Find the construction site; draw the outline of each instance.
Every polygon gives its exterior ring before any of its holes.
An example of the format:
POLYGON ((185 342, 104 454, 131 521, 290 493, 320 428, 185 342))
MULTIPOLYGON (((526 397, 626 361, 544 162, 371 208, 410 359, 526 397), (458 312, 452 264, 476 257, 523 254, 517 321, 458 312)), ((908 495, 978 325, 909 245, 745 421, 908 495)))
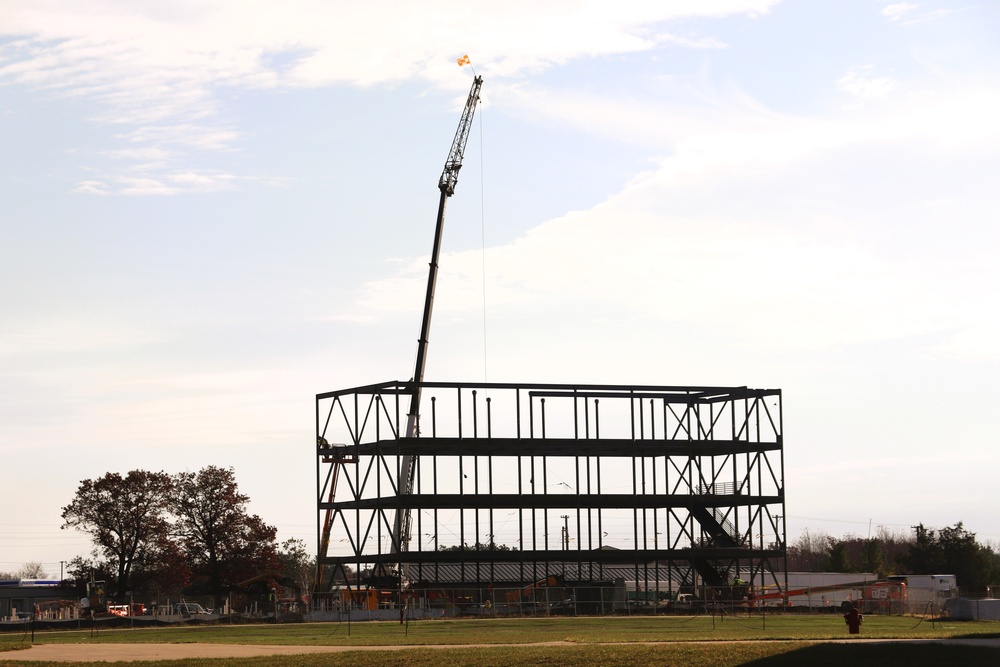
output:
POLYGON ((744 387, 424 382, 446 202, 454 194, 483 80, 475 77, 438 184, 440 197, 415 366, 411 379, 329 391, 316 395, 317 572, 313 597, 318 608, 397 607, 488 613, 618 613, 631 608, 677 606, 699 601, 748 602, 756 590, 786 590, 785 493, 781 390, 744 387))

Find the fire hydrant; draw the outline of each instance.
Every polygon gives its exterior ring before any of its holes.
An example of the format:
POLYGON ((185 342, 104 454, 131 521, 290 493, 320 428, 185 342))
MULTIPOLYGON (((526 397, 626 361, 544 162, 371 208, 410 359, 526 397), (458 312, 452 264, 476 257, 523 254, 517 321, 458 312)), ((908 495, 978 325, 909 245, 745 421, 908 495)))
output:
POLYGON ((861 625, 863 621, 863 614, 858 610, 856 606, 852 606, 847 613, 844 614, 845 621, 848 627, 850 634, 859 634, 861 625))

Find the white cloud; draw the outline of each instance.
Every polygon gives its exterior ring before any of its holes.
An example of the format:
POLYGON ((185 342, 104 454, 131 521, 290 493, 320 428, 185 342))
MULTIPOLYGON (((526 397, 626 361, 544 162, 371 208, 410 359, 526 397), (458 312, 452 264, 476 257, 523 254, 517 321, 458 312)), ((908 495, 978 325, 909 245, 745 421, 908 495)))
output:
POLYGON ((965 11, 968 7, 951 7, 940 9, 924 9, 928 5, 902 2, 890 4, 883 8, 882 14, 892 21, 899 21, 905 25, 914 25, 936 20, 960 12, 965 11))
POLYGON ((892 21, 896 21, 905 15, 911 12, 919 7, 919 5, 905 2, 893 3, 886 6, 882 9, 882 14, 892 21))
POLYGON ((230 189, 234 187, 238 179, 234 175, 219 173, 205 173, 185 172, 173 174, 169 177, 170 181, 178 186, 203 192, 230 189))
MULTIPOLYGON (((92 115, 69 128, 30 124, 31 140, 74 141, 68 148, 47 144, 11 162, 7 322, 0 345, 3 370, 0 446, 15 469, 49 457, 44 485, 65 487, 106 470, 107 453, 121 465, 161 468, 182 445, 187 466, 227 460, 257 476, 268 516, 288 504, 288 517, 299 516, 311 493, 272 495, 275 447, 309 447, 313 392, 409 375, 427 269, 425 258, 405 258, 394 272, 369 261, 385 252, 411 252, 410 208, 380 169, 358 199, 384 198, 377 237, 342 233, 369 221, 322 186, 252 197, 178 198, 170 203, 49 197, 52 177, 78 179, 77 192, 94 194, 203 192, 240 186, 256 154, 235 168, 232 154, 252 134, 269 151, 268 107, 277 97, 241 91, 337 85, 389 87, 405 79, 465 95, 469 75, 453 58, 469 51, 497 109, 537 126, 565 126, 609 140, 581 159, 605 160, 604 149, 660 159, 597 207, 560 215, 485 253, 487 313, 482 314, 482 251, 453 253, 443 257, 428 372, 447 380, 489 380, 747 384, 783 387, 788 393, 789 489, 837 454, 860 460, 874 451, 929 461, 946 441, 965 464, 989 447, 1000 305, 996 292, 999 195, 991 180, 1000 154, 1000 89, 988 77, 995 52, 974 35, 959 49, 956 24, 941 22, 943 39, 920 30, 847 50, 802 49, 808 71, 844 73, 839 97, 828 79, 774 80, 786 108, 811 109, 812 117, 776 113, 745 93, 771 74, 760 48, 775 26, 738 22, 742 34, 677 28, 671 18, 731 12, 765 13, 773 2, 546 3, 444 3, 86 2, 0 2, 0 68, 7 118, 24 121, 16 104, 92 115), (622 83, 616 91, 586 80, 591 63, 622 83), (358 281, 389 274, 367 284, 355 308, 343 308, 358 281), (245 106, 248 128, 225 116, 231 100, 245 106), (581 64, 558 76, 532 77, 559 63, 581 64)), ((892 477, 897 486, 862 489, 846 469, 837 478, 846 495, 905 505, 901 523, 934 504, 911 495, 957 473, 944 462, 919 479, 892 477)), ((897 23, 872 11, 855 36, 876 39, 941 13, 899 7, 897 23)), ((368 145, 331 156, 366 170, 386 153, 368 145)), ((824 498, 801 490, 801 515, 822 516, 824 498)), ((283 456, 281 478, 302 477, 301 461, 283 456)), ((455 215, 473 195, 473 178, 465 177, 455 215)), ((533 155, 575 146, 538 140, 533 155)), ((313 157, 312 148, 289 147, 284 158, 313 157)), ((381 93, 365 98, 406 105, 407 99, 381 93)), ((537 193, 521 190, 526 210, 533 210, 537 193)), ((59 522, 54 496, 41 506, 59 522)), ((547 210, 564 210, 566 200, 554 195, 547 210)), ((860 500, 848 516, 869 517, 860 500)), ((986 491, 975 505, 991 506, 986 491)))
POLYGON ((780 117, 737 89, 718 90, 704 84, 687 81, 662 80, 654 82, 662 96, 654 102, 633 91, 617 91, 615 95, 576 90, 556 90, 538 85, 491 83, 489 96, 508 113, 528 116, 559 126, 578 128, 588 133, 651 148, 653 153, 672 150, 677 142, 687 138, 719 132, 722 128, 742 133, 770 128, 780 117))
MULTIPOLYGON (((399 3, 388 0, 358 3, 293 0, 281 4, 224 0, 174 2, 167 5, 110 0, 82 3, 42 0, 4 3, 0 34, 17 37, 0 46, 0 84, 30 86, 58 95, 87 98, 103 106, 96 120, 133 127, 123 137, 132 144, 176 150, 175 159, 191 151, 230 150, 239 143, 238 132, 220 127, 215 90, 219 86, 262 89, 278 87, 311 87, 345 84, 364 86, 389 84, 415 78, 460 91, 468 81, 458 70, 453 58, 469 51, 478 69, 496 79, 520 76, 579 58, 642 51, 666 42, 699 48, 717 46, 711 37, 678 37, 654 27, 677 18, 765 13, 780 0, 730 0, 709 5, 698 1, 540 4, 523 0, 504 3, 444 2, 399 3)), ((157 184, 161 174, 125 174, 148 181, 127 191, 165 193, 177 191, 157 184)), ((143 159, 141 167, 150 170, 154 165, 143 159)))
POLYGON ((175 194, 181 191, 180 188, 170 185, 157 178, 149 177, 134 177, 120 176, 117 179, 121 187, 116 191, 120 194, 129 195, 168 195, 175 194))
POLYGON ((46 320, 21 320, 11 317, 4 320, 5 335, 0 343, 0 358, 6 358, 9 367, 19 360, 30 358, 58 357, 63 355, 86 352, 120 350, 131 346, 142 345, 161 340, 161 336, 155 332, 136 327, 124 326, 119 322, 111 324, 86 317, 78 317, 62 312, 58 317, 46 320))
POLYGON ((73 190, 73 192, 80 194, 84 194, 107 195, 112 193, 107 184, 99 180, 87 180, 79 182, 73 190))
POLYGON ((140 147, 114 150, 105 152, 106 157, 113 159, 131 160, 137 162, 143 162, 151 164, 165 164, 174 154, 170 151, 161 147, 153 146, 140 147))
POLYGON ((72 191, 81 194, 98 194, 105 195, 114 194, 135 196, 154 195, 170 195, 195 192, 202 193, 215 192, 236 189, 241 183, 252 182, 261 183, 273 187, 279 187, 285 184, 280 178, 272 177, 263 178, 234 175, 218 171, 194 170, 185 171, 157 170, 158 164, 153 163, 145 165, 139 165, 133 170, 136 175, 112 174, 107 175, 102 179, 90 179, 80 182, 72 191))
POLYGON ((996 311, 980 313, 978 317, 972 317, 968 325, 953 332, 940 343, 926 348, 927 352, 934 356, 970 363, 1000 363, 1000 319, 997 318, 996 311))
POLYGON ((219 151, 232 149, 233 144, 240 139, 239 133, 231 130, 220 129, 216 127, 184 123, 165 125, 146 125, 125 134, 123 138, 134 144, 152 144, 154 148, 148 148, 143 150, 151 150, 158 147, 162 152, 164 146, 173 146, 179 148, 187 148, 205 151, 219 151))
MULTIPOLYGON (((637 177, 626 189, 590 210, 574 212, 542 224, 509 245, 490 249, 486 257, 486 289, 492 309, 516 309, 521 317, 586 303, 591 310, 669 327, 694 326, 725 334, 730 346, 748 345, 758 350, 827 350, 845 346, 934 335, 944 341, 927 351, 942 356, 1000 360, 1000 353, 981 314, 998 310, 997 295, 982 287, 990 282, 990 271, 969 257, 939 254, 933 237, 904 240, 915 248, 902 254, 888 233, 904 215, 910 228, 938 234, 944 222, 937 199, 952 186, 942 183, 934 163, 961 154, 988 154, 1000 146, 1000 133, 991 119, 1000 113, 1000 96, 986 90, 925 92, 918 106, 903 98, 876 114, 815 120, 773 117, 752 131, 729 130, 689 137, 654 170, 637 177), (914 149, 924 157, 914 164, 914 149)), ((444 257, 435 312, 455 315, 480 308, 483 266, 479 250, 444 257)), ((411 311, 426 273, 426 258, 366 287, 363 310, 411 311)), ((991 225, 996 196, 972 202, 962 212, 968 225, 991 225)))
POLYGON ((695 37, 676 35, 669 33, 657 35, 656 41, 663 43, 669 43, 692 48, 703 49, 717 49, 726 48, 727 45, 714 37, 695 37))
POLYGON ((855 67, 837 81, 837 86, 843 91, 861 100, 868 100, 880 98, 887 96, 898 86, 898 82, 888 77, 874 75, 872 66, 855 67))

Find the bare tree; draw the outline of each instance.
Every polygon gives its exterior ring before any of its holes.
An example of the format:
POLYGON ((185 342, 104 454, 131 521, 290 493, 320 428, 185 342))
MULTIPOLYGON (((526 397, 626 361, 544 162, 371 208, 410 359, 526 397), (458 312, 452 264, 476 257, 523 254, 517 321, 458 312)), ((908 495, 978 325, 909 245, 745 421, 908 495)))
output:
POLYGON ((21 579, 45 579, 47 576, 41 563, 36 561, 31 561, 23 564, 22 566, 15 576, 21 579))
POLYGON ((23 564, 21 568, 14 572, 0 571, 0 580, 42 579, 45 579, 47 576, 40 562, 31 561, 23 564))
POLYGON ((278 554, 281 570, 284 575, 293 579, 303 593, 308 592, 312 587, 316 572, 315 558, 310 555, 303 540, 295 538, 291 538, 281 543, 278 554))
POLYGON ((809 530, 805 529, 797 540, 788 547, 788 567, 790 571, 798 571, 807 572, 822 571, 827 569, 829 536, 823 533, 811 534, 809 530))

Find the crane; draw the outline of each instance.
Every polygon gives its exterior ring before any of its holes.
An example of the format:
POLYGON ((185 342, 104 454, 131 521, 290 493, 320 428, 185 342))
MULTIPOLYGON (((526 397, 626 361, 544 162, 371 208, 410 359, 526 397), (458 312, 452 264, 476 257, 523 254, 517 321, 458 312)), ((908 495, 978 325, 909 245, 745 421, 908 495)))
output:
MULTIPOLYGON (((476 76, 469 93, 438 184, 440 195, 427 287, 414 372, 412 378, 410 398, 404 437, 413 438, 419 436, 419 407, 429 335, 447 199, 454 194, 482 84, 482 77, 476 76)), ((328 488, 328 502, 333 503, 339 467, 347 463, 357 463, 357 458, 338 454, 345 447, 328 443, 320 437, 317 444, 324 452, 323 461, 334 464, 328 488)), ((411 533, 410 510, 400 508, 396 513, 391 538, 391 553, 407 552, 411 533)), ((400 498, 412 493, 417 463, 413 454, 401 457, 397 493, 400 498)), ((318 562, 327 555, 334 513, 328 509, 324 520, 318 562)), ((315 590, 322 590, 325 582, 325 569, 321 561, 317 567, 315 590)))
MULTIPOLYGON (((419 436, 419 405, 428 345, 432 310, 443 230, 444 215, 447 199, 454 194, 482 84, 482 77, 475 76, 459 124, 438 183, 440 194, 428 280, 414 372, 412 377, 410 399, 404 437, 413 438, 419 436)), ((348 463, 357 463, 357 457, 336 453, 344 451, 344 446, 332 445, 320 437, 316 445, 324 451, 323 462, 334 463, 328 487, 328 502, 334 502, 339 467, 348 463)), ((396 513, 391 538, 391 553, 407 552, 411 533, 410 510, 399 508, 396 513)), ((328 551, 334 512, 327 510, 320 539, 319 554, 315 585, 317 592, 325 586, 325 568, 322 562, 328 551)), ((401 457, 397 493, 400 498, 412 493, 417 463, 413 454, 401 457)))
MULTIPOLYGON (((444 217, 447 199, 454 194, 482 84, 482 77, 476 75, 467 99, 438 184, 440 195, 421 327, 420 331, 405 433, 405 437, 416 438, 419 434, 419 414, 421 393, 429 336, 443 230, 444 217)), ((392 534, 391 547, 392 553, 407 552, 411 534, 411 515, 409 509, 400 508, 396 513, 392 534)), ((401 457, 397 492, 400 498, 412 493, 416 469, 416 457, 410 454, 401 457)))

